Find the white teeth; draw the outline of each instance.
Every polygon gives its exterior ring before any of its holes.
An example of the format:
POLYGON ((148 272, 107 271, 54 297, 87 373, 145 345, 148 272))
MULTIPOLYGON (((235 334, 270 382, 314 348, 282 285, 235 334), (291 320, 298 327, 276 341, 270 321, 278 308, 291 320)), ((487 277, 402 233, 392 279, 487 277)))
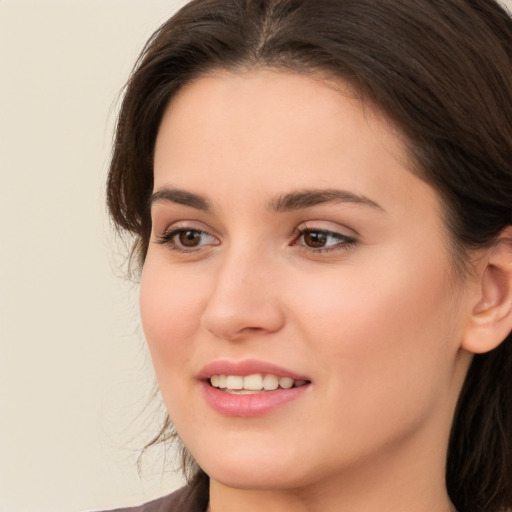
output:
POLYGON ((244 385, 244 378, 240 376, 233 376, 229 375, 231 376, 227 376, 226 384, 226 388, 229 389, 235 390, 239 390, 243 389, 244 385))
POLYGON ((263 383, 263 388, 268 391, 277 389, 279 385, 279 380, 277 376, 271 374, 264 376, 263 383))
POLYGON ((213 387, 230 391, 235 391, 241 394, 251 394, 251 392, 268 391, 272 391, 279 388, 288 389, 304 385, 308 381, 302 380, 297 380, 287 377, 281 377, 271 374, 264 375, 262 374, 253 374, 248 376, 224 375, 214 375, 210 378, 210 382, 213 387))
POLYGON ((244 377, 243 381, 243 388, 247 390, 261 390, 263 385, 263 378, 261 374, 255 374, 248 376, 244 377))
POLYGON ((285 389, 289 389, 293 387, 294 383, 294 380, 290 378, 286 377, 281 377, 279 380, 279 386, 285 389))

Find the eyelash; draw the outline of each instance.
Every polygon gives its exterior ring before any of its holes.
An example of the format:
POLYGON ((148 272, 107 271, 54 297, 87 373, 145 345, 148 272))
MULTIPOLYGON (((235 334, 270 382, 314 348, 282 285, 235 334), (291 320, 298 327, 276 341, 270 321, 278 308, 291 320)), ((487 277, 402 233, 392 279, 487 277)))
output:
MULTIPOLYGON (((290 246, 298 246, 303 250, 319 254, 342 250, 347 250, 357 243, 355 238, 334 231, 309 227, 297 228, 294 232, 295 237, 290 246), (323 247, 311 247, 303 243, 299 243, 300 238, 309 235, 313 234, 336 239, 339 241, 331 246, 323 247)), ((187 248, 179 244, 174 240, 177 236, 188 232, 197 235, 215 238, 205 231, 195 228, 183 226, 171 229, 156 238, 156 243, 162 245, 168 245, 171 250, 182 253, 193 253, 199 251, 204 244, 187 248)))
POLYGON ((171 250, 182 253, 191 253, 196 252, 202 247, 201 245, 193 247, 187 248, 179 244, 174 240, 178 235, 183 234, 188 232, 201 235, 205 235, 213 238, 211 234, 210 236, 206 231, 195 228, 189 227, 176 227, 165 232, 157 237, 156 243, 162 245, 168 245, 171 250))
POLYGON ((356 239, 338 232, 306 226, 307 227, 295 229, 296 238, 291 245, 300 245, 302 249, 315 252, 313 253, 325 253, 342 250, 348 250, 356 243, 356 239), (298 240, 309 234, 314 234, 337 239, 339 242, 331 246, 314 248, 303 244, 298 244, 298 240))

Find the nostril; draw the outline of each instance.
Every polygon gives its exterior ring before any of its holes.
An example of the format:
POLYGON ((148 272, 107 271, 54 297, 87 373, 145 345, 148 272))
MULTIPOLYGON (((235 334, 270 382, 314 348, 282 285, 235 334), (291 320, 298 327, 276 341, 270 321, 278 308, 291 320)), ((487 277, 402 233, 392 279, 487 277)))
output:
POLYGON ((278 331, 283 327, 285 321, 283 313, 276 298, 269 298, 267 293, 260 289, 243 289, 232 284, 232 280, 225 279, 222 283, 218 285, 206 303, 201 319, 201 327, 217 338, 228 340, 240 340, 247 336, 259 336, 278 331))

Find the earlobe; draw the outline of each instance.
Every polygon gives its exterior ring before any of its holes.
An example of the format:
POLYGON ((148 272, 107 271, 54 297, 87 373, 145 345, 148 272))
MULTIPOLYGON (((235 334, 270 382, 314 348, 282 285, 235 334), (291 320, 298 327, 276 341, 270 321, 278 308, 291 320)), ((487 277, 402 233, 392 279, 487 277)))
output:
POLYGON ((485 353, 497 347, 512 331, 512 225, 502 232, 496 242, 484 257, 484 261, 480 274, 479 297, 473 309, 470 321, 463 340, 463 348, 473 353, 485 353))

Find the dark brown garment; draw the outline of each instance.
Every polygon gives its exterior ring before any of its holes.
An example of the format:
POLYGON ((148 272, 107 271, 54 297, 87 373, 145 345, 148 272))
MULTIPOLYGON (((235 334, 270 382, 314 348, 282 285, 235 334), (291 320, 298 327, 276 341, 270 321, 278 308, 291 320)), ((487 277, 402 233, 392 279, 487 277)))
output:
POLYGON ((206 512, 207 508, 204 497, 190 487, 186 486, 169 495, 138 506, 108 511, 109 512, 206 512))

